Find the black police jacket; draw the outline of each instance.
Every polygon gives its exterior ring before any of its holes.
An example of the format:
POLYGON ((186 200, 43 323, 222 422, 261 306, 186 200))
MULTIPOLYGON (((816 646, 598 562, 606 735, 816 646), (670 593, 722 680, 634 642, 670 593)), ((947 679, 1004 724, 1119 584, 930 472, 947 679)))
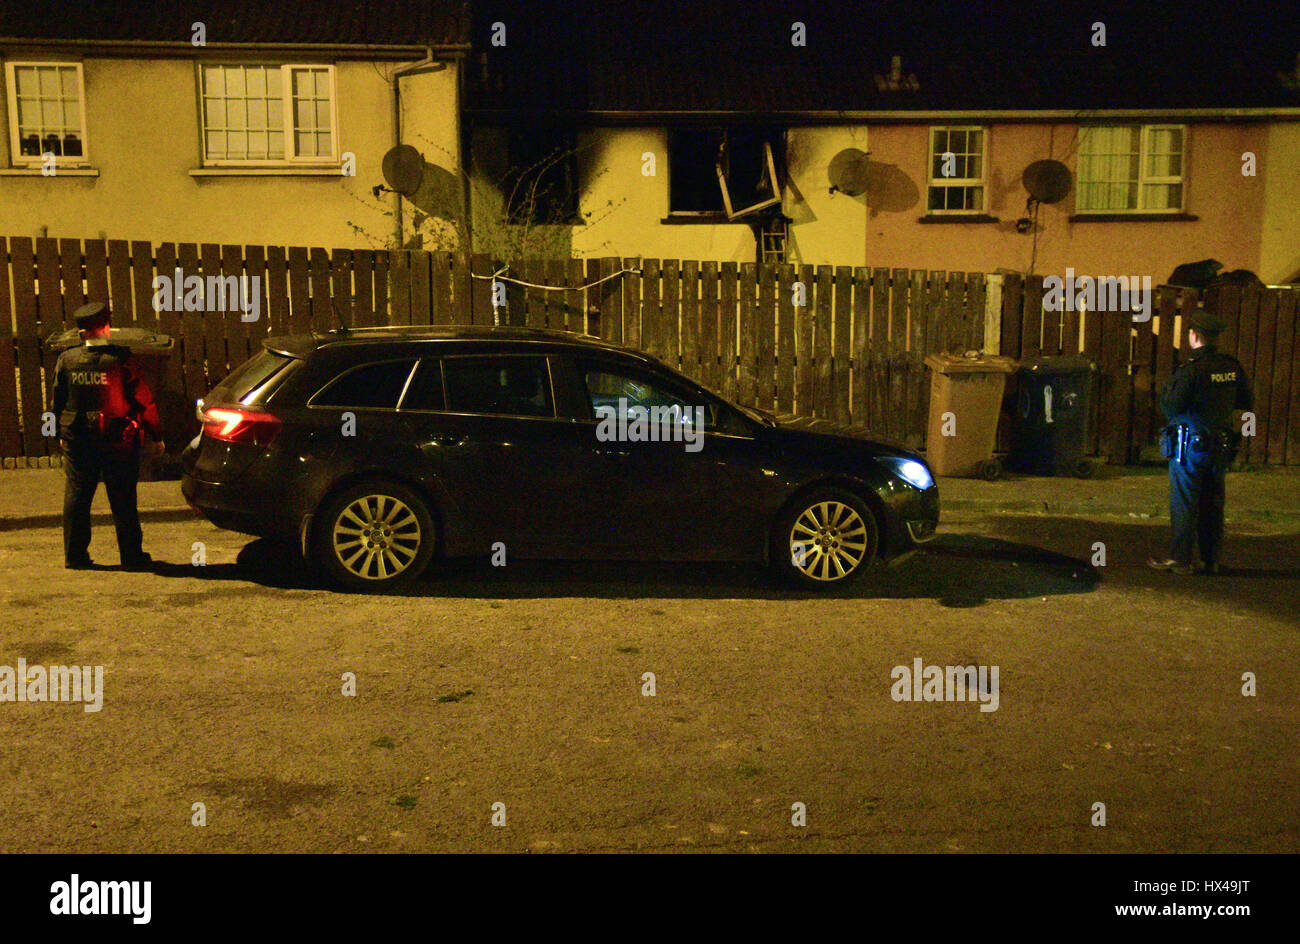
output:
POLYGON ((107 445, 127 447, 136 446, 135 428, 144 427, 157 441, 162 438, 161 422, 152 394, 128 348, 102 341, 92 340, 81 346, 64 351, 56 362, 52 410, 58 418, 60 439, 68 440, 100 436, 107 445))
POLYGON ((1233 432, 1232 415, 1235 410, 1250 410, 1254 407, 1252 390, 1244 368, 1236 358, 1220 352, 1213 346, 1207 345, 1191 351, 1187 359, 1177 367, 1160 396, 1160 407, 1170 421, 1188 422, 1205 430, 1233 432))

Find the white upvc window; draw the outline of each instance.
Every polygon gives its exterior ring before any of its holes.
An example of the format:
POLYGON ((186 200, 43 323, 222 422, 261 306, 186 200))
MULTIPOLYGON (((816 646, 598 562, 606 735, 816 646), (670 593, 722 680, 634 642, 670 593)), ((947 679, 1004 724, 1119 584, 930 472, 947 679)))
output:
POLYGON ((1184 204, 1186 126, 1161 124, 1156 125, 1086 126, 1080 129, 1080 138, 1076 211, 1120 213, 1182 212, 1184 204))
POLYGON ((204 64, 199 65, 203 156, 206 166, 262 164, 330 164, 338 162, 336 97, 334 67, 330 65, 204 64))
POLYGON ((82 65, 78 62, 17 62, 6 62, 6 83, 9 115, 11 163, 15 166, 41 166, 52 155, 57 166, 75 166, 88 164, 82 65))
POLYGON ((928 194, 927 211, 931 214, 979 214, 985 212, 988 132, 984 126, 943 126, 930 128, 928 194))

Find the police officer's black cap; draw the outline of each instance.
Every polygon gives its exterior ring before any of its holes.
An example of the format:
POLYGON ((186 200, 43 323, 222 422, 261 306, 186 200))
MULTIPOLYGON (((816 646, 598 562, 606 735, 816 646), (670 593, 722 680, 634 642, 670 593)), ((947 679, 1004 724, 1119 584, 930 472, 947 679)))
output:
POLYGON ((1221 333, 1225 327, 1225 323, 1212 312, 1203 308, 1198 308, 1189 316, 1188 323, 1189 327, 1204 335, 1214 337, 1221 333))
POLYGON ((100 327, 109 320, 109 308, 101 302, 91 302, 80 307, 72 314, 78 329, 83 330, 90 330, 100 327))

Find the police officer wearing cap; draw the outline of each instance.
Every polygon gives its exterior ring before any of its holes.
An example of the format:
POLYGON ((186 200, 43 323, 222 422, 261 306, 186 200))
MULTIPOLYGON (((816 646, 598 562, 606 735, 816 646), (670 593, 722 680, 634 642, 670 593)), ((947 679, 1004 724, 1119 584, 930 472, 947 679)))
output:
POLYGON ((90 509, 99 480, 103 478, 113 517, 121 563, 125 569, 145 569, 152 560, 143 550, 137 503, 141 428, 149 432, 161 452, 162 429, 152 394, 128 348, 110 343, 110 312, 103 303, 93 302, 79 308, 73 315, 85 344, 62 352, 55 366, 53 411, 58 418, 66 479, 63 517, 65 568, 84 569, 93 565, 88 553, 91 534, 90 509))
POLYGON ((1212 313, 1200 307, 1188 317, 1190 355, 1177 368, 1160 397, 1160 405, 1169 422, 1161 436, 1162 450, 1169 461, 1172 541, 1170 558, 1148 560, 1151 568, 1181 575, 1195 573, 1194 551, 1198 543, 1204 573, 1218 573, 1224 532, 1225 479, 1239 440, 1234 423, 1234 411, 1253 409, 1253 394, 1245 370, 1236 358, 1217 351, 1217 338, 1225 325, 1212 313))

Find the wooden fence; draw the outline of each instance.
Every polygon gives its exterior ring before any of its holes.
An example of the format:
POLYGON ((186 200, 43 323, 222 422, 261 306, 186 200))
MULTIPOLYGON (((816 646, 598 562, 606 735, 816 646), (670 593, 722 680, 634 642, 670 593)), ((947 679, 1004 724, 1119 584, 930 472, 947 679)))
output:
MULTIPOLYGON (((1081 352, 1097 365, 1090 453, 1126 463, 1152 442, 1161 420, 1154 395, 1175 367, 1181 315, 1196 305, 1196 292, 1161 288, 1155 294, 1156 318, 1136 326, 1127 315, 1043 311, 1043 277, 875 268, 644 259, 528 260, 510 264, 505 276, 559 291, 507 284, 508 306, 495 309, 490 259, 445 252, 349 250, 16 238, 0 239, 0 377, 15 379, 0 385, 0 456, 32 458, 51 454, 51 442, 40 434, 54 358, 42 343, 51 333, 72 326, 71 313, 89 298, 109 301, 116 325, 158 330, 177 339, 156 383, 171 447, 179 447, 198 429, 192 404, 271 335, 329 331, 340 318, 355 327, 396 324, 517 324, 591 333, 648 352, 740 403, 839 422, 920 447, 925 435, 930 383, 923 360, 929 352, 985 349, 1020 358, 1081 352), (258 278, 260 318, 247 323, 234 311, 156 311, 154 279, 179 270, 186 276, 246 276, 258 278)), ((1246 444, 1248 461, 1300 465, 1300 383, 1295 290, 1230 289, 1212 300, 1228 325, 1220 347, 1241 357, 1257 391, 1258 435, 1246 444)), ((1009 417, 1004 415, 999 441, 1007 442, 1009 417)))

